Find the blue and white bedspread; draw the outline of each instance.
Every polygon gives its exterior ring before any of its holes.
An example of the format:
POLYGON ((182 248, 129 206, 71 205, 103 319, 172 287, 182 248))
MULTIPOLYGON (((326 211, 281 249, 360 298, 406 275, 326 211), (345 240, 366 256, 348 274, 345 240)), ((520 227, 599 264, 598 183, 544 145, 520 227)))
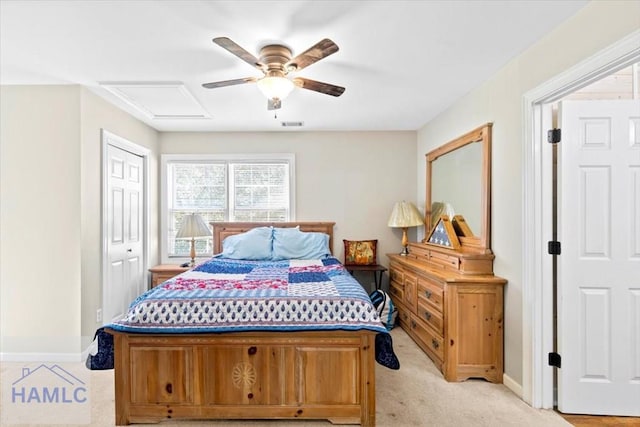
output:
POLYGON ((250 261, 215 257, 193 269, 173 278, 144 293, 131 304, 127 313, 122 319, 109 325, 112 329, 129 332, 162 333, 236 332, 243 331, 348 330, 366 329, 386 333, 377 313, 365 291, 336 258, 330 257, 319 260, 250 261))

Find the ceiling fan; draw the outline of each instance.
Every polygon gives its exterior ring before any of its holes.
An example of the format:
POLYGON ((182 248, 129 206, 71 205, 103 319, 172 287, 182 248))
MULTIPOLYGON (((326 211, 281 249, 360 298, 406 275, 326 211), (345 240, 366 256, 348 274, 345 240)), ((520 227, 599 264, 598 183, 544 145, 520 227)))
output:
POLYGON ((344 87, 317 81, 301 77, 290 78, 286 76, 291 72, 297 72, 339 50, 338 46, 329 39, 324 39, 292 59, 292 51, 285 46, 276 44, 267 45, 260 49, 259 58, 257 58, 227 37, 217 37, 212 41, 265 74, 262 78, 248 77, 230 80, 206 83, 201 86, 210 89, 247 83, 256 83, 261 91, 268 98, 268 110, 280 109, 282 100, 292 91, 295 86, 325 94, 337 97, 345 91, 344 87))

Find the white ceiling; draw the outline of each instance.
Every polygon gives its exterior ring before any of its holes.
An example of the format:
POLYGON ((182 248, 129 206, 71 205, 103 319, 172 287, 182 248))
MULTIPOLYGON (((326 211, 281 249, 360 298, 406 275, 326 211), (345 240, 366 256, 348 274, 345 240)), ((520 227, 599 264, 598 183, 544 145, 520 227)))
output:
POLYGON ((445 1, 152 1, 26 1, 0 0, 0 84, 82 84, 160 131, 259 131, 282 130, 281 121, 303 121, 303 130, 416 130, 583 7, 587 0, 445 1), (284 101, 277 120, 254 83, 206 90, 201 83, 262 75, 259 71, 210 41, 213 37, 226 36, 257 57, 259 48, 270 42, 285 44, 297 55, 325 37, 333 40, 341 50, 301 71, 295 75, 347 87, 345 93, 338 98, 298 88, 284 101), (122 101, 98 83, 169 83, 168 102, 154 92, 149 98, 162 113, 154 118, 122 101), (177 112, 200 110, 206 118, 169 119, 162 117, 177 107, 177 112))

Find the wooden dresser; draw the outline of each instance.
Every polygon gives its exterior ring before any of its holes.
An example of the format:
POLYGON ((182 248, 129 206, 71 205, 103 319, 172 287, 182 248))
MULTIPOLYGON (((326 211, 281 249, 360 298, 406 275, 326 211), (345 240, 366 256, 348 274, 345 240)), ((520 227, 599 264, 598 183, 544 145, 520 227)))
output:
POLYGON ((493 253, 476 253, 437 247, 422 243, 409 243, 409 256, 387 254, 390 261, 390 292, 393 302, 398 308, 398 323, 431 359, 442 372, 446 381, 460 381, 470 378, 482 378, 495 383, 501 383, 503 376, 503 290, 506 280, 492 275, 493 253))

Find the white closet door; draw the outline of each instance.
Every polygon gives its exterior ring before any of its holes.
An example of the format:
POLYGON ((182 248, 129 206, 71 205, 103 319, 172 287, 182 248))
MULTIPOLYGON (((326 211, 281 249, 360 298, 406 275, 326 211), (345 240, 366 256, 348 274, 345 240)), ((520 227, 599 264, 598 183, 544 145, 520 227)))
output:
POLYGON ((108 162, 107 191, 107 270, 103 304, 104 320, 107 323, 120 317, 125 313, 130 302, 144 290, 143 249, 143 158, 108 144, 107 151, 108 162))

